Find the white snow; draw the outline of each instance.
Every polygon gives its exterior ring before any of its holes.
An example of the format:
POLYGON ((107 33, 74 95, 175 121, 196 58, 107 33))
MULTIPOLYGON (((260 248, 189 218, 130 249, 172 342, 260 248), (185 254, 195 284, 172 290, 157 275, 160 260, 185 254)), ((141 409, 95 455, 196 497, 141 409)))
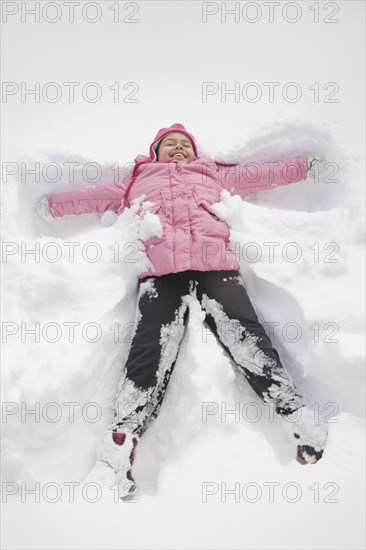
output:
MULTIPOLYGON (((97 441, 113 419, 113 403, 136 324, 137 273, 151 266, 137 236, 162 235, 158 217, 147 204, 143 225, 136 221, 137 202, 116 219, 108 213, 101 225, 101 216, 68 217, 50 224, 37 217, 32 205, 42 195, 87 185, 79 166, 73 183, 65 176, 51 185, 41 170, 39 179, 23 179, 20 171, 2 184, 3 261, 2 265, 3 325, 2 384, 2 546, 9 549, 195 548, 220 549, 364 549, 364 209, 364 91, 362 77, 364 4, 350 1, 333 3, 340 7, 338 24, 312 23, 309 9, 300 23, 220 23, 219 16, 202 25, 200 2, 140 2, 140 25, 112 25, 106 18, 97 24, 24 24, 14 18, 3 30, 9 64, 4 71, 4 80, 91 81, 98 78, 111 85, 117 80, 140 82, 140 103, 22 103, 10 98, 3 108, 8 144, 3 150, 5 161, 33 163, 100 161, 106 181, 112 181, 108 170, 116 159, 125 167, 138 153, 145 154, 158 128, 180 121, 197 136, 201 153, 226 162, 261 162, 317 154, 338 165, 335 175, 331 163, 315 183, 311 179, 242 199, 224 192, 214 211, 231 225, 231 246, 237 252, 244 283, 258 313, 295 382, 313 409, 329 421, 329 439, 322 459, 315 465, 301 466, 294 460, 295 449, 279 419, 257 397, 203 323, 204 315, 197 300, 191 300, 189 322, 160 414, 142 437, 136 452, 134 475, 140 490, 131 503, 116 502, 114 489, 101 488, 102 478, 87 486, 85 481, 95 462, 97 441), (202 103, 201 82, 206 81, 228 82, 300 81, 305 97, 297 103, 238 103, 211 98, 202 103), (338 103, 312 102, 309 86, 320 81, 322 98, 332 90, 322 90, 323 83, 337 81, 341 90, 338 103)), ((321 16, 326 13, 324 3, 319 3, 321 16)))

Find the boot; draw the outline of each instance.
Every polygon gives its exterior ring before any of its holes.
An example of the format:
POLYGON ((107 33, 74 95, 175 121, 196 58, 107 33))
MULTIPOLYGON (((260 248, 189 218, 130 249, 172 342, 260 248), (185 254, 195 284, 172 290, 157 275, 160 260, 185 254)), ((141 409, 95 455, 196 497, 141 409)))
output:
POLYGON ((287 430, 297 441, 297 453, 296 460, 301 464, 315 463, 322 458, 323 453, 328 434, 328 424, 321 420, 315 422, 315 411, 314 411, 305 406, 284 417, 285 426, 287 430))
POLYGON ((97 451, 97 459, 104 462, 114 470, 117 478, 119 489, 119 498, 124 499, 133 495, 137 492, 138 488, 132 474, 132 466, 134 462, 135 453, 135 449, 139 441, 139 437, 130 433, 121 431, 117 429, 112 430, 107 430, 102 436, 97 451))

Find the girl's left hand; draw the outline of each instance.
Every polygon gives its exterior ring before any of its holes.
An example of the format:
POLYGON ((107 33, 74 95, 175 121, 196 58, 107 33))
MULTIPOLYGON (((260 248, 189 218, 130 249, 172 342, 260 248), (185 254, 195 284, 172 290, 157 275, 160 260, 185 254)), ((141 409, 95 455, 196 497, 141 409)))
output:
POLYGON ((114 212, 110 210, 108 210, 104 212, 101 218, 101 222, 102 226, 106 226, 104 227, 110 226, 114 224, 118 217, 118 215, 114 212))
POLYGON ((319 170, 319 166, 316 165, 319 163, 323 163, 325 159, 319 156, 310 156, 308 160, 308 165, 310 177, 314 180, 315 180, 315 174, 316 170, 319 170))

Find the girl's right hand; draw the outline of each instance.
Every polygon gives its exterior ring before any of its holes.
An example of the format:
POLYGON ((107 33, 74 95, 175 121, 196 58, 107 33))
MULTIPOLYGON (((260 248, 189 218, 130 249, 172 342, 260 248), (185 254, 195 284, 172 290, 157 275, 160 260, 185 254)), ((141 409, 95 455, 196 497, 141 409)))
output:
POLYGON ((40 197, 36 203, 34 205, 34 209, 40 217, 44 220, 48 222, 52 222, 56 219, 51 213, 48 202, 48 195, 43 195, 45 196, 40 197))

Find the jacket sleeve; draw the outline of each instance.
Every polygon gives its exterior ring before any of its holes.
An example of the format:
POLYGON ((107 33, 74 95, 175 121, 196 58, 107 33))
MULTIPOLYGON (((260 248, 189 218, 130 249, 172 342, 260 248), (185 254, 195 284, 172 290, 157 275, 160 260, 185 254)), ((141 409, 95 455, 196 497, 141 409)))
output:
POLYGON ((103 213, 109 209, 117 213, 122 211, 124 207, 123 200, 128 183, 123 183, 107 184, 99 185, 51 195, 47 197, 48 203, 48 208, 51 215, 55 218, 59 218, 64 216, 79 215, 95 212, 103 213))
POLYGON ((244 165, 238 164, 234 166, 223 166, 222 177, 222 181, 224 188, 234 194, 238 194, 243 197, 254 192, 268 190, 276 187, 280 185, 287 185, 299 181, 306 180, 309 168, 308 157, 297 157, 292 160, 273 162, 267 162, 260 164, 253 162, 244 165))

